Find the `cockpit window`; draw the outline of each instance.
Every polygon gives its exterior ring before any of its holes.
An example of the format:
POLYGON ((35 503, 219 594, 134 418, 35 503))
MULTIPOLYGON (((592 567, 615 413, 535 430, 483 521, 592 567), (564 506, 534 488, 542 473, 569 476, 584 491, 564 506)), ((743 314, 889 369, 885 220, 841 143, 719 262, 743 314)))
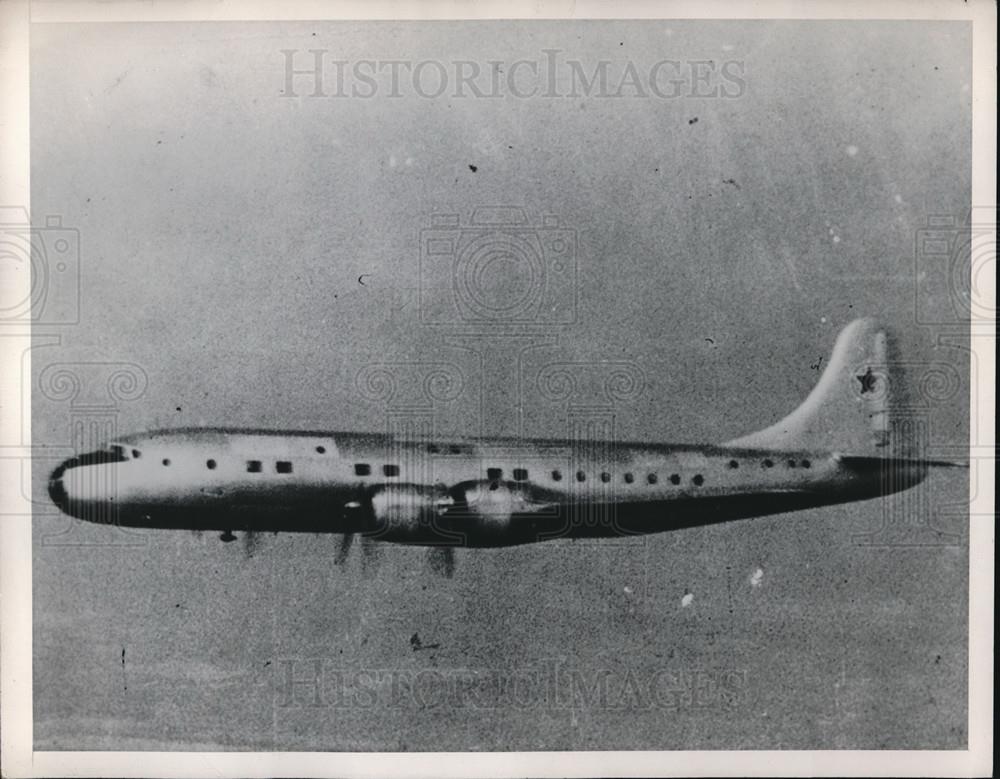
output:
POLYGON ((79 465, 90 465, 110 463, 123 462, 128 459, 125 454, 124 448, 117 445, 113 445, 105 448, 105 449, 83 454, 76 458, 79 465))

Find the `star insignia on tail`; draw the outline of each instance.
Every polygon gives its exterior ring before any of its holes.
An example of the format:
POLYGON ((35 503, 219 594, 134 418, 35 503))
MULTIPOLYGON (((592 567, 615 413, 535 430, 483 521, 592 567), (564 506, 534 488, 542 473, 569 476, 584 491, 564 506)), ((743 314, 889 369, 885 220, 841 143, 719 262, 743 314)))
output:
POLYGON ((861 385, 861 394, 873 393, 876 389, 878 379, 869 366, 864 374, 856 376, 861 385))

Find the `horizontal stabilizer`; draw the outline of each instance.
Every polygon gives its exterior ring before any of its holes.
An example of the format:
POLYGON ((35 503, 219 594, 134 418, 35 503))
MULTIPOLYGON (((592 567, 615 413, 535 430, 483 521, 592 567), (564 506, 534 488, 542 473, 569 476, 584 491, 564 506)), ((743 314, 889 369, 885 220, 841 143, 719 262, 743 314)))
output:
POLYGON ((936 467, 947 468, 969 468, 969 463, 965 461, 958 461, 934 459, 907 458, 903 457, 896 458, 892 457, 878 458, 862 455, 848 455, 837 454, 835 459, 845 465, 868 464, 882 462, 889 464, 907 464, 932 468, 936 467))

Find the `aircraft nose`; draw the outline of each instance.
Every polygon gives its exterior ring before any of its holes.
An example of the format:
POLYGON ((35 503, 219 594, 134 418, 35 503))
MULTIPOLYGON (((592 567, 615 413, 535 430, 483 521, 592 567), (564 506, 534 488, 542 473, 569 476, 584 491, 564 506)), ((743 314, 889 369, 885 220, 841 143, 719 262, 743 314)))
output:
POLYGON ((63 462, 50 474, 47 487, 50 499, 62 512, 70 516, 90 522, 109 524, 117 521, 118 509, 115 473, 110 470, 112 464, 101 461, 102 453, 77 455, 63 462))
POLYGON ((70 465, 71 461, 65 461, 58 466, 51 474, 48 481, 48 494, 55 505, 64 513, 69 514, 68 507, 69 502, 68 495, 63 480, 63 475, 70 465))

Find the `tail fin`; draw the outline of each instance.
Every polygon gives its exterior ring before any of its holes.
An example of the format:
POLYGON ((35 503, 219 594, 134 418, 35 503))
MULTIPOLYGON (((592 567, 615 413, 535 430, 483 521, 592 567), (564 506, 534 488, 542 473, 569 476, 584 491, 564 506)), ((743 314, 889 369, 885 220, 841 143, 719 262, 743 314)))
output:
POLYGON ((779 422, 755 433, 727 442, 726 446, 777 449, 819 449, 863 456, 886 457, 920 457, 919 431, 907 420, 894 418, 896 410, 907 405, 905 377, 895 355, 895 342, 890 333, 872 319, 858 319, 847 325, 838 337, 828 364, 819 381, 802 405, 779 422))

